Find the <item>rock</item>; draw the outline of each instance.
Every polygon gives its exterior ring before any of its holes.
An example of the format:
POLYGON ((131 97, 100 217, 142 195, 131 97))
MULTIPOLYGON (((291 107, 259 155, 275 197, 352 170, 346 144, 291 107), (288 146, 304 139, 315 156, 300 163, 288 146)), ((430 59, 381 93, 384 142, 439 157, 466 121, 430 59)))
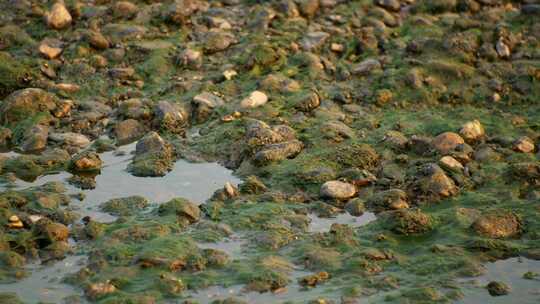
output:
POLYGON ((187 111, 183 108, 177 105, 170 102, 164 101, 159 101, 154 108, 154 119, 153 123, 154 127, 173 133, 181 133, 187 125, 189 118, 187 111))
POLYGON ((207 32, 204 38, 204 52, 210 54, 223 51, 227 49, 235 40, 233 35, 229 33, 220 31, 216 32, 207 32))
POLYGON ((377 5, 382 7, 387 10, 394 12, 399 12, 401 7, 400 4, 399 0, 376 0, 373 2, 377 5))
POLYGON ((145 208, 149 205, 148 200, 143 197, 139 196, 128 196, 130 197, 118 198, 112 199, 100 205, 101 210, 110 214, 118 216, 128 216, 133 215, 145 208))
POLYGON ((535 145, 533 141, 533 140, 526 136, 523 136, 515 141, 513 144, 513 149, 518 152, 525 153, 530 153, 534 151, 535 149, 535 145))
POLYGON ((450 152, 460 145, 465 143, 463 138, 459 135, 455 133, 451 132, 444 132, 433 139, 431 143, 432 147, 440 153, 442 154, 446 154, 450 152))
POLYGON ((516 215, 512 213, 503 211, 494 211, 492 212, 483 214, 472 224, 472 228, 479 234, 491 238, 497 239, 515 237, 519 235, 522 231, 522 223, 520 218, 516 215))
POLYGON ((58 47, 54 47, 50 46, 45 43, 40 44, 40 45, 38 49, 41 54, 47 59, 54 59, 56 58, 62 53, 63 49, 58 47))
POLYGON ((18 90, 6 97, 0 106, 0 117, 1 123, 5 125, 10 124, 15 124, 41 112, 48 113, 56 109, 56 104, 58 100, 56 96, 41 89, 35 88, 28 88, 26 89, 18 90))
POLYGON ((88 172, 99 171, 102 166, 102 162, 98 154, 92 151, 84 151, 74 156, 71 161, 69 167, 72 171, 77 172, 88 172))
POLYGON ((62 1, 58 1, 52 6, 51 11, 46 14, 46 20, 47 24, 50 28, 60 30, 65 28, 70 25, 72 21, 72 17, 69 12, 64 5, 62 1))
POLYGON ((168 20, 172 22, 180 25, 184 24, 189 23, 189 17, 198 10, 197 1, 193 0, 176 0, 168 6, 165 12, 165 15, 168 20))
POLYGON ((53 222, 50 220, 45 218, 40 220, 34 225, 35 231, 39 236, 43 238, 49 243, 53 243, 59 241, 67 241, 69 234, 69 229, 64 225, 60 223, 53 222))
POLYGON ((392 210, 405 209, 409 208, 408 198, 407 194, 403 190, 397 189, 390 189, 374 194, 368 199, 367 204, 378 211, 392 210))
POLYGON ((428 215, 419 210, 402 209, 391 212, 385 216, 387 216, 386 221, 389 228, 396 233, 406 235, 420 234, 428 232, 432 230, 434 225, 433 219, 428 215))
POLYGON ((113 68, 109 69, 109 75, 113 78, 123 80, 128 80, 133 78, 135 74, 135 70, 133 68, 127 67, 129 68, 113 68))
POLYGON ((424 177, 419 180, 419 187, 422 192, 427 195, 436 198, 443 198, 452 196, 458 193, 458 189, 455 184, 453 180, 447 176, 443 170, 437 165, 433 164, 428 164, 423 170, 424 177))
POLYGON ((355 75, 365 76, 370 74, 374 71, 376 70, 380 70, 382 68, 381 64, 378 60, 374 59, 367 59, 352 67, 352 73, 355 75))
POLYGON ((495 47, 496 50, 499 57, 504 58, 509 58, 511 54, 510 48, 506 45, 502 39, 499 39, 496 44, 495 47))
POLYGON ((85 148, 89 146, 90 144, 90 140, 85 135, 77 133, 69 132, 65 132, 67 133, 53 133, 49 134, 49 140, 54 141, 60 143, 64 145, 71 146, 79 148, 85 148))
POLYGON ((260 91, 253 91, 250 95, 242 100, 240 104, 241 108, 246 109, 255 108, 263 105, 267 103, 268 99, 267 95, 264 93, 260 91))
POLYGON ((521 6, 521 13, 525 15, 540 15, 540 4, 536 4, 532 3, 534 4, 525 4, 521 6))
POLYGON ((356 195, 357 191, 355 186, 351 184, 345 182, 337 181, 328 181, 321 186, 320 193, 322 197, 335 199, 342 200, 351 198, 356 195))
POLYGON ((358 198, 354 198, 346 203, 344 207, 344 208, 350 215, 355 216, 361 216, 364 214, 365 210, 365 206, 363 200, 362 200, 358 198))
POLYGON ((302 286, 307 286, 314 287, 326 281, 330 278, 330 276, 327 272, 323 271, 314 274, 306 276, 305 276, 299 279, 299 284, 302 286))
POLYGON ((137 143, 136 147, 135 156, 132 163, 129 165, 128 170, 135 176, 164 176, 172 169, 175 159, 174 150, 171 144, 166 141, 155 132, 149 132, 137 143))
POLYGON ((339 121, 328 121, 321 126, 321 132, 324 137, 339 142, 345 140, 343 139, 348 139, 355 138, 355 131, 351 128, 345 124, 339 121))
POLYGON ((386 132, 383 141, 388 144, 392 147, 397 150, 402 150, 406 148, 408 146, 409 142, 408 138, 402 133, 398 131, 391 130, 386 132))
POLYGON ((451 156, 443 156, 439 161, 439 165, 443 168, 451 171, 458 172, 462 172, 464 169, 463 165, 453 157, 451 156))
POLYGON ((38 124, 27 130, 21 142, 20 147, 23 152, 34 152, 43 150, 46 148, 49 131, 48 126, 38 124))
POLYGON ((319 107, 320 105, 320 99, 318 94, 314 92, 310 92, 310 93, 304 95, 299 98, 295 103, 295 108, 296 108, 301 111, 306 112, 310 112, 319 107))
POLYGON ((211 93, 207 92, 202 92, 204 93, 199 94, 194 97, 192 102, 193 106, 193 116, 195 120, 199 123, 201 123, 207 120, 215 108, 219 107, 224 105, 224 101, 219 97, 211 93))
POLYGON ((8 148, 11 142, 12 136, 13 136, 12 131, 8 128, 4 127, 0 127, 0 149, 4 149, 8 148))
POLYGON ((502 282, 495 281, 491 281, 486 287, 488 291, 491 296, 501 296, 506 295, 510 293, 511 289, 508 285, 502 282))
POLYGON ((146 131, 144 126, 138 121, 134 119, 128 119, 117 123, 114 133, 118 145, 123 145, 128 144, 135 141, 139 139, 144 135, 146 131))
POLYGON ((183 67, 184 67, 195 70, 199 69, 202 65, 202 52, 195 50, 189 49, 185 49, 177 58, 177 63, 183 67))
POLYGON ((304 146, 302 142, 298 140, 292 140, 288 141, 279 143, 271 144, 265 146, 259 151, 255 155, 253 159, 255 164, 260 165, 258 166, 269 164, 267 163, 279 161, 289 158, 293 158, 297 156, 302 150, 304 146))
POLYGON ((459 133, 461 136, 466 142, 473 143, 478 141, 485 137, 485 131, 481 123, 477 120, 473 120, 465 123, 460 130, 459 133))
POLYGON ((89 284, 85 291, 87 297, 94 301, 104 297, 105 296, 112 293, 116 292, 116 287, 110 283, 109 282, 105 282, 103 283, 93 283, 89 284))
POLYGON ((304 37, 300 42, 300 44, 303 50, 308 52, 313 51, 322 47, 322 46, 330 36, 331 35, 325 32, 320 31, 318 32, 313 32, 307 33, 304 37))
POLYGON ((100 50, 108 49, 110 47, 110 43, 108 39, 100 32, 96 31, 90 31, 87 35, 87 39, 89 44, 94 48, 100 50))
POLYGON ((117 1, 112 8, 113 14, 116 18, 118 18, 131 19, 135 17, 139 10, 139 8, 134 4, 128 1, 117 1))
POLYGON ((197 222, 201 217, 201 212, 198 206, 186 199, 182 198, 175 198, 165 203, 160 205, 158 209, 158 212, 161 216, 173 214, 179 217, 187 219, 191 223, 197 222))

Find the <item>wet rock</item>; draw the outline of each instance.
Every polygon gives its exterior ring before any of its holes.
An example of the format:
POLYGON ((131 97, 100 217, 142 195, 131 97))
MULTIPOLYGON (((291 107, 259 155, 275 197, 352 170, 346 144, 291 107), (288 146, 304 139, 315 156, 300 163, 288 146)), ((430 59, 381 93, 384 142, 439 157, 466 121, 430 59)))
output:
POLYGON ((34 152, 43 150, 46 148, 48 136, 49 134, 49 130, 48 126, 44 125, 40 125, 38 124, 29 129, 24 135, 20 145, 21 150, 24 152, 34 152))
POLYGON ((65 225, 58 223, 52 221, 47 219, 41 219, 34 225, 35 232, 38 236, 43 238, 49 243, 53 243, 59 241, 67 241, 69 234, 69 229, 65 225))
POLYGON ((62 1, 58 1, 52 6, 50 11, 46 15, 46 20, 47 24, 50 28, 60 30, 65 28, 70 25, 72 21, 72 17, 62 1))
POLYGON ((352 67, 352 72, 355 76, 356 75, 366 76, 377 70, 379 70, 382 68, 381 64, 378 60, 374 59, 367 59, 352 67))
POLYGON ((162 138, 155 132, 150 132, 137 142, 135 156, 132 163, 129 165, 128 169, 134 176, 164 176, 172 169, 175 159, 173 146, 162 138))
POLYGON ((488 291, 491 296, 501 296, 509 294, 511 290, 510 286, 502 282, 496 281, 492 281, 485 287, 489 290, 488 291))
POLYGON ((84 151, 74 156, 70 162, 69 169, 75 172, 91 172, 100 171, 102 166, 102 162, 98 154, 92 151, 84 151))
POLYGON ((140 9, 135 4, 128 1, 117 1, 112 8, 113 14, 116 18, 133 19, 140 9))
POLYGON ((96 180, 94 175, 73 175, 67 180, 70 185, 72 185, 77 188, 84 190, 88 190, 95 189, 97 184, 96 180))
POLYGON ((271 162, 274 162, 296 157, 302 150, 304 146, 302 142, 298 140, 289 141, 273 144, 266 145, 265 147, 256 153, 253 159, 255 164, 260 165, 265 165, 271 162))
POLYGON ((485 137, 485 131, 481 123, 477 120, 473 120, 465 123, 460 130, 459 133, 464 140, 469 143, 473 143, 478 141, 485 137))
POLYGON ((403 209, 391 212, 387 217, 388 224, 390 229, 396 233, 405 235, 420 234, 428 232, 432 230, 434 225, 433 219, 428 215, 419 210, 403 209))
POLYGON ((375 194, 370 197, 367 201, 368 206, 373 208, 378 211, 391 210, 405 209, 409 208, 408 198, 407 194, 403 190, 397 189, 390 189, 375 194))
POLYGON ((264 93, 260 91, 253 91, 250 95, 242 100, 240 104, 241 108, 245 109, 249 109, 258 107, 263 105, 267 103, 268 99, 267 95, 264 93))
POLYGON ((56 109, 56 104, 58 100, 56 96, 41 89, 35 88, 29 88, 16 91, 9 95, 0 106, 0 117, 2 124, 15 124, 30 117, 34 116, 39 113, 49 113, 55 109, 56 109))
POLYGON ((110 214, 118 216, 127 216, 134 215, 138 212, 147 207, 149 204, 148 200, 143 197, 139 196, 128 196, 130 197, 118 198, 112 199, 100 205, 101 210, 110 214))
POLYGON ((364 201, 359 198, 354 198, 345 204, 344 208, 350 215, 355 216, 361 216, 364 214, 365 210, 365 206, 364 201))
POLYGON ((193 203, 186 199, 180 198, 175 198, 163 204, 159 207, 158 211, 161 216, 170 215, 175 215, 182 218, 186 219, 189 223, 193 223, 199 221, 201 214, 199 207, 193 203))
POLYGON ((159 101, 154 109, 154 117, 153 125, 158 128, 172 133, 182 133, 188 122, 189 118, 187 111, 183 108, 178 105, 172 103, 167 101, 159 101))
POLYGON ((100 32, 96 31, 90 31, 87 35, 87 39, 89 44, 94 48, 100 50, 104 50, 109 48, 110 47, 110 43, 108 39, 100 32))
POLYGON ((522 224, 521 220, 518 216, 514 214, 509 212, 491 212, 486 214, 482 214, 472 225, 472 228, 479 234, 491 238, 505 238, 516 237, 521 233, 522 229, 522 224))
POLYGON ((50 133, 48 138, 52 141, 60 143, 60 144, 79 148, 85 148, 89 146, 90 144, 90 140, 85 135, 77 133, 69 132, 65 132, 67 133, 50 133))
POLYGON ((115 130, 115 137, 118 145, 123 145, 128 144, 137 140, 142 137, 145 133, 145 127, 138 121, 134 119, 127 119, 116 124, 115 130))
POLYGON ((530 153, 534 151, 535 150, 535 146, 533 140, 528 137, 524 136, 516 140, 513 144, 513 149, 518 152, 525 153, 530 153))
POLYGON ((432 147, 440 153, 442 154, 446 154, 457 148, 460 144, 461 145, 465 143, 462 137, 458 134, 451 132, 444 132, 433 139, 431 143, 432 147))
POLYGON ((351 198, 356 195, 357 191, 356 187, 351 184, 339 181, 328 181, 322 185, 320 191, 320 196, 333 199, 343 200, 351 198))

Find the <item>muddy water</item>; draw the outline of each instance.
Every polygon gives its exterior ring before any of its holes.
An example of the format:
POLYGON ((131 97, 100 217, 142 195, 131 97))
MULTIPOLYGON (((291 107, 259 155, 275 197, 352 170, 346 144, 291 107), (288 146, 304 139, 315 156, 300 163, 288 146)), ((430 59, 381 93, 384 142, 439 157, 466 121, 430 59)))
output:
POLYGON ((468 280, 463 282, 464 298, 457 303, 462 304, 481 304, 485 303, 500 304, 514 303, 527 304, 536 304, 540 303, 540 276, 530 279, 526 279, 522 276, 528 272, 534 272, 540 275, 540 261, 520 257, 497 261, 486 265, 487 270, 485 274, 473 280, 468 280), (495 297, 491 296, 485 287, 490 281, 500 281, 510 286, 511 290, 509 295, 495 297))

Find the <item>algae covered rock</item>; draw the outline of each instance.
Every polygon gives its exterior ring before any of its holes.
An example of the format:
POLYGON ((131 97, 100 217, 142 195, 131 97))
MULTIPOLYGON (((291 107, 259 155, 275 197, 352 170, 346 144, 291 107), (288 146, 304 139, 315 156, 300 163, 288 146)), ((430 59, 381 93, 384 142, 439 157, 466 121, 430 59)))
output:
POLYGON ((158 213, 161 215, 175 215, 182 218, 186 219, 190 223, 196 222, 201 218, 201 213, 199 207, 186 199, 180 198, 176 198, 161 205, 158 209, 158 213))
POLYGON ((512 213, 508 212, 490 212, 482 215, 473 223, 472 228, 479 234, 491 238, 507 238, 519 236, 522 231, 522 227, 523 225, 521 219, 516 215, 512 213))
POLYGON ((131 164, 129 165, 128 169, 134 176, 164 176, 172 169, 175 159, 174 150, 171 144, 165 140, 155 132, 150 132, 137 142, 135 156, 131 164))
POLYGON ((74 156, 71 161, 69 167, 72 171, 77 172, 93 172, 100 171, 103 164, 101 159, 98 154, 92 151, 84 151, 74 156))
POLYGON ((147 207, 149 203, 148 200, 143 197, 139 196, 128 196, 130 197, 118 198, 112 199, 100 205, 100 209, 111 214, 124 216, 136 214, 139 211, 147 207))
POLYGON ((387 219, 386 219, 388 227, 394 232, 399 234, 408 235, 420 234, 425 233, 431 231, 434 227, 434 221, 431 216, 426 214, 419 210, 400 209, 402 210, 393 211, 387 215, 387 219))
POLYGON ((35 88, 29 88, 16 91, 9 95, 0 106, 0 119, 3 124, 15 124, 28 118, 36 115, 39 113, 45 113, 50 114, 57 106, 58 98, 54 95, 41 89, 35 88))
POLYGON ((408 201, 408 197, 406 192, 402 190, 398 189, 390 189, 380 192, 376 193, 367 200, 367 204, 372 208, 379 211, 390 210, 405 209, 409 208, 410 205, 408 201))
POLYGON ((321 186, 320 193, 322 197, 341 200, 348 199, 356 195, 357 191, 356 187, 353 185, 345 182, 337 181, 328 181, 321 186))

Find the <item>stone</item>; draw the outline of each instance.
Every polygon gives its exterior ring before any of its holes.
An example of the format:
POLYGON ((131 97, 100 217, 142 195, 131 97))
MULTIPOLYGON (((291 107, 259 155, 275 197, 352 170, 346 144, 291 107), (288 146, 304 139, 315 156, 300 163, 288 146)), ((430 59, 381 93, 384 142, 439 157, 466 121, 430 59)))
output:
POLYGON ((40 53, 41 54, 47 59, 54 59, 56 58, 62 53, 63 49, 58 47, 53 47, 46 44, 47 43, 41 43, 38 49, 40 53))
POLYGON ((117 123, 115 129, 114 134, 118 145, 123 145, 128 144, 137 140, 144 136, 146 129, 140 122, 134 119, 128 119, 117 123))
POLYGON ((201 212, 198 206, 192 202, 186 199, 182 198, 175 198, 165 203, 160 205, 158 209, 158 213, 163 216, 166 215, 173 214, 179 217, 185 218, 191 223, 197 222, 201 217, 201 212))
POLYGON ((20 90, 14 92, 4 99, 0 106, 0 117, 1 123, 5 125, 10 124, 15 124, 28 118, 32 117, 41 112, 48 113, 56 109, 58 100, 56 96, 41 89, 35 88, 29 88, 20 90))
POLYGON ((533 140, 526 136, 523 136, 515 141, 513 144, 513 149, 518 152, 525 153, 530 153, 534 151, 535 149, 535 145, 533 141, 533 140))
POLYGON ((178 55, 177 60, 177 64, 182 65, 180 66, 195 70, 199 69, 202 65, 202 52, 195 50, 189 49, 187 49, 178 55))
POLYGON ((65 28, 70 25, 72 21, 72 17, 62 1, 57 1, 52 7, 50 11, 46 15, 46 20, 47 24, 50 28, 60 30, 65 28))
POLYGON ((407 235, 422 234, 428 232, 432 230, 434 225, 433 220, 428 214, 426 214, 419 210, 404 209, 400 209, 392 212, 388 214, 386 220, 390 229, 394 232, 398 234, 407 235))
POLYGON ((509 48, 507 44, 506 45, 502 39, 499 39, 495 45, 495 48, 499 57, 504 58, 509 58, 511 54, 510 48, 509 48))
POLYGON ((36 233, 45 239, 50 243, 61 241, 67 241, 69 234, 69 229, 64 225, 60 223, 53 222, 50 220, 45 218, 38 221, 35 225, 36 233))
POLYGON ((305 112, 310 112, 319 107, 321 102, 320 103, 320 98, 318 94, 314 92, 309 93, 302 96, 296 101, 295 106, 298 110, 305 112))
POLYGON ((423 170, 424 177, 419 180, 419 187, 422 192, 428 196, 432 196, 436 198, 444 198, 452 196, 458 193, 458 189, 453 180, 449 177, 446 174, 438 165, 432 164, 428 164, 423 170))
POLYGON ((284 160, 289 158, 293 158, 297 156, 302 150, 304 146, 302 142, 298 140, 292 140, 284 142, 266 145, 259 151, 255 155, 253 159, 254 163, 260 166, 265 165, 271 162, 275 162, 284 160))
POLYGON ((104 50, 109 48, 110 47, 110 43, 109 41, 101 32, 97 31, 89 31, 87 35, 87 39, 89 44, 94 48, 100 50, 104 50))
POLYGON ((490 238, 499 239, 509 238, 518 236, 522 230, 522 223, 520 218, 516 215, 510 212, 498 211, 497 212, 493 211, 493 212, 483 214, 477 219, 476 219, 472 225, 474 231, 479 234, 490 238))
POLYGON ((458 172, 462 172, 464 169, 463 165, 453 157, 451 156, 443 156, 439 161, 439 165, 443 168, 451 171, 458 172))
POLYGON ((466 142, 473 143, 478 141, 485 137, 485 131, 482 125, 479 120, 474 120, 465 123, 460 130, 459 133, 461 136, 466 142))
POLYGON ((198 9, 197 1, 193 0, 176 0, 166 8, 165 15, 168 20, 172 22, 180 25, 184 24, 189 23, 189 19, 191 15, 197 11, 198 9))
POLYGON ((488 291, 491 296, 501 296, 509 294, 511 290, 510 286, 502 282, 496 281, 490 281, 486 287, 488 291))
POLYGON ((408 198, 407 193, 400 189, 390 189, 374 194, 367 200, 367 204, 373 208, 378 211, 392 210, 405 209, 409 208, 408 198))
POLYGON ((364 201, 359 198, 354 198, 346 203, 344 207, 344 208, 350 215, 355 216, 361 216, 364 214, 365 210, 365 206, 364 201))
POLYGON ((154 119, 153 123, 154 127, 173 133, 180 133, 187 125, 189 120, 189 116, 186 110, 182 107, 176 104, 166 101, 159 101, 154 108, 154 119))
POLYGON ((452 151, 460 145, 465 143, 464 139, 458 134, 453 132, 444 132, 433 139, 431 143, 432 147, 440 153, 442 154, 446 154, 452 151))
POLYGON ((193 115, 195 120, 199 123, 203 122, 207 120, 214 110, 216 108, 224 105, 224 101, 219 97, 211 93, 207 92, 202 92, 204 93, 199 94, 194 97, 192 102, 193 108, 193 115))
POLYGON ((90 151, 84 151, 74 156, 71 161, 69 166, 72 171, 77 172, 86 172, 99 171, 102 166, 102 161, 97 153, 90 151))
POLYGON ((110 283, 108 282, 100 282, 98 283, 93 283, 89 284, 85 291, 87 297, 93 300, 96 300, 101 298, 109 294, 116 292, 116 287, 110 283))
POLYGON ((135 74, 135 70, 133 68, 127 67, 129 68, 113 68, 109 69, 109 75, 113 78, 123 80, 128 80, 132 78, 135 74))
POLYGON ((365 76, 370 74, 374 71, 376 70, 380 70, 382 68, 381 64, 378 60, 374 59, 367 59, 352 67, 352 73, 355 75, 365 76))
POLYGON ((305 51, 313 51, 313 50, 321 48, 322 46, 330 36, 331 35, 325 32, 319 31, 317 32, 313 32, 307 33, 304 37, 300 42, 301 47, 305 51))
POLYGON ((374 3, 379 6, 380 6, 385 9, 394 12, 399 12, 400 8, 401 8, 399 0, 375 0, 374 3))
POLYGON ((218 32, 211 31, 206 34, 204 38, 204 52, 210 54, 223 51, 229 48, 235 40, 233 35, 227 32, 218 31, 218 32))
POLYGON ((135 17, 139 10, 139 8, 134 3, 127 1, 119 1, 114 4, 114 5, 112 9, 113 11, 113 15, 117 18, 131 19, 135 17))
POLYGON ((356 187, 352 184, 335 180, 336 181, 330 181, 326 182, 321 186, 320 193, 322 197, 335 199, 342 200, 351 198, 355 196, 357 192, 356 187))
POLYGON ((34 152, 43 150, 46 148, 49 131, 49 126, 39 124, 34 126, 26 131, 20 145, 21 150, 24 152, 34 152))
POLYGON ((267 103, 268 101, 268 96, 264 93, 260 91, 253 91, 250 95, 242 100, 240 104, 241 108, 245 109, 249 109, 259 107, 267 103))
POLYGON ((174 150, 171 144, 165 140, 155 132, 150 132, 137 142, 135 153, 135 156, 132 162, 128 167, 128 170, 135 176, 139 176, 143 177, 148 176, 164 176, 173 168, 175 157, 174 150))
POLYGON ((89 146, 90 145, 90 141, 87 136, 86 136, 82 134, 71 132, 66 132, 64 133, 50 133, 49 136, 49 140, 65 145, 70 146, 81 148, 85 148, 89 146))

